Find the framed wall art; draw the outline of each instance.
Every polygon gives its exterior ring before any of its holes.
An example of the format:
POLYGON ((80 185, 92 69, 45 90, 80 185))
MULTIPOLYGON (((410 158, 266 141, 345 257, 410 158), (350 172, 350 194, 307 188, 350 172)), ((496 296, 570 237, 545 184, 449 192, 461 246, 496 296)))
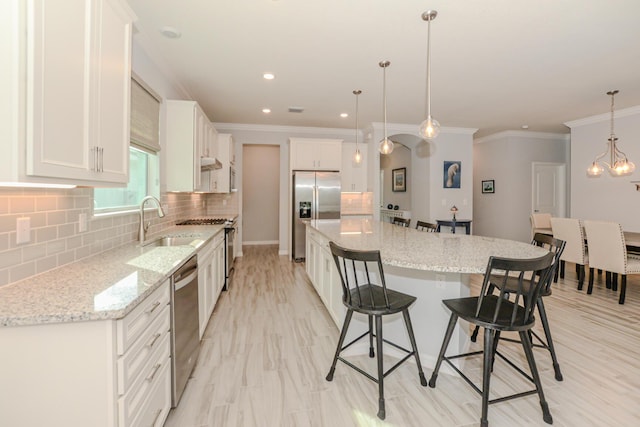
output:
POLYGON ((392 192, 406 192, 406 168, 398 168, 392 170, 392 192))
POLYGON ((482 193, 494 193, 495 191, 495 185, 494 180, 483 180, 482 183, 482 193))
POLYGON ((444 161, 443 186, 445 188, 455 188, 459 189, 461 181, 461 161, 444 161))

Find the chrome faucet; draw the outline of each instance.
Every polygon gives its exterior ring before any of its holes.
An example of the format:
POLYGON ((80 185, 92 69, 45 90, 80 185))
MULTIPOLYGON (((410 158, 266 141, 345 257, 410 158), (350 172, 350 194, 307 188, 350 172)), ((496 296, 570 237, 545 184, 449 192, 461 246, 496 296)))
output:
POLYGON ((165 215, 160 202, 156 197, 152 196, 147 196, 142 199, 140 204, 139 215, 140 219, 139 236, 139 241, 141 244, 144 242, 146 233, 150 225, 150 221, 145 224, 144 217, 144 207, 145 203, 149 200, 154 200, 157 205, 157 209, 158 217, 164 217, 165 215))

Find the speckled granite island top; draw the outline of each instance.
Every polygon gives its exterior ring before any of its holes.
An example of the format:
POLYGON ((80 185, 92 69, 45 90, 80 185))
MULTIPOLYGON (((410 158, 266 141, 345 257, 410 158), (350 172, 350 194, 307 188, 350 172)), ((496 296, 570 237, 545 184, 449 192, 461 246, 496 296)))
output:
POLYGON ((176 236, 193 237, 192 245, 170 246, 140 246, 135 242, 15 283, 0 287, 0 326, 13 326, 111 319, 121 319, 156 289, 182 264, 202 247, 207 241, 220 232, 224 232, 222 225, 189 227, 181 226, 162 232, 161 236, 176 236))
POLYGON ((311 220, 307 224, 330 240, 344 247, 361 250, 380 250, 383 264, 398 267, 439 272, 458 273, 484 273, 490 256, 518 258, 534 258, 544 255, 547 251, 527 243, 480 236, 445 233, 431 233, 368 219, 343 219, 339 220, 311 220))

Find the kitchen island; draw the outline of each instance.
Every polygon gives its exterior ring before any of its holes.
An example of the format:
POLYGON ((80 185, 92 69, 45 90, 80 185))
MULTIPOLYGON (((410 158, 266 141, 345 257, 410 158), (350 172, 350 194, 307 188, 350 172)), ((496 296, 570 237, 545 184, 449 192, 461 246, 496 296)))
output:
MULTIPOLYGON (((330 240, 343 247, 360 250, 380 250, 388 288, 418 297, 410 311, 421 360, 425 366, 434 366, 450 314, 441 302, 445 299, 470 296, 469 282, 471 274, 483 274, 490 256, 517 258, 535 258, 545 254, 546 250, 526 243, 488 237, 446 233, 429 233, 368 219, 343 219, 339 220, 315 220, 307 222, 306 271, 337 326, 341 327, 346 310, 342 303, 342 292, 337 271, 328 246, 330 240)), ((402 316, 386 316, 383 325, 385 338, 409 347, 402 316)), ((468 335, 458 325, 449 347, 452 352, 464 352, 468 344, 468 335)), ((369 327, 366 316, 354 315, 347 339, 353 339, 369 327)), ((352 353, 368 353, 368 343, 363 342, 362 346, 352 345, 352 353)), ((397 350, 387 345, 384 351, 391 355, 398 355, 397 350)))

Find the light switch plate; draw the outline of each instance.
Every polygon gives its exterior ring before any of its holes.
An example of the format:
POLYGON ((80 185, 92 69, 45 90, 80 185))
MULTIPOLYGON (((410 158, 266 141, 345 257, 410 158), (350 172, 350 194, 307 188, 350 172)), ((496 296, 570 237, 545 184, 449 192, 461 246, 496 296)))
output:
POLYGON ((80 213, 79 216, 79 222, 78 231, 81 232, 86 232, 87 230, 87 214, 85 213, 80 213))

